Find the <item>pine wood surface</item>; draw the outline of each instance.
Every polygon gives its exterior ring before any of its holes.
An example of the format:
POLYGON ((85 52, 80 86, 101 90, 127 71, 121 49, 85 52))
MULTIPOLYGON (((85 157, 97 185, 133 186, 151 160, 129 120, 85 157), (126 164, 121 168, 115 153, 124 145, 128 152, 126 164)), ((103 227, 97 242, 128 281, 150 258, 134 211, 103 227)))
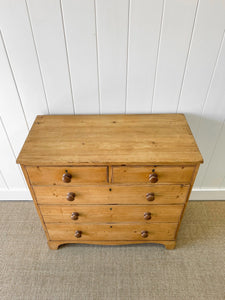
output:
POLYGON ((56 223, 46 223, 50 239, 51 240, 78 240, 79 242, 91 240, 120 240, 124 241, 129 240, 143 240, 141 241, 150 240, 174 240, 175 235, 177 226, 177 223, 162 223, 142 224, 138 223, 134 224, 77 224, 56 223), (145 238, 141 237, 141 232, 145 230, 149 231, 149 236, 145 238), (74 234, 77 231, 81 231, 83 235, 79 238, 76 238, 74 234))
POLYGON ((70 186, 78 184, 103 183, 107 183, 107 167, 94 166, 88 167, 89 166, 79 167, 81 166, 73 167, 66 167, 68 166, 60 167, 32 167, 28 166, 27 171, 32 185, 61 185, 70 186), (64 175, 67 170, 72 176, 70 183, 64 183, 62 179, 63 173, 64 175))
POLYGON ((74 205, 68 206, 64 205, 42 205, 38 208, 40 208, 41 212, 46 223, 54 222, 55 223, 71 223, 75 224, 80 223, 109 223, 115 222, 122 223, 126 222, 130 223, 135 222, 144 222, 148 223, 159 222, 171 222, 175 223, 179 222, 180 216, 183 209, 183 205, 74 205), (77 220, 72 220, 71 216, 73 212, 77 212, 79 215, 77 220), (149 213, 152 217, 148 220, 145 220, 144 215, 145 213, 149 213))
POLYGON ((186 184, 190 183, 193 175, 194 167, 192 166, 163 166, 124 166, 120 167, 114 167, 112 172, 112 181, 115 183, 149 183, 149 175, 153 172, 157 173, 158 177, 158 181, 157 184, 164 183, 181 183, 186 184))
POLYGON ((187 122, 183 114, 152 114, 147 115, 77 115, 37 116, 30 132, 17 160, 17 163, 28 165, 53 165, 94 164, 147 164, 151 163, 156 164, 195 164, 203 161, 202 157, 199 151, 187 122))
POLYGON ((189 185, 169 185, 171 184, 163 185, 153 185, 155 184, 147 185, 120 185, 113 184, 109 185, 91 185, 71 187, 61 186, 32 186, 39 204, 62 204, 66 205, 77 204, 135 204, 183 204, 186 200, 189 189, 189 185), (74 201, 68 201, 66 198, 68 193, 72 192, 75 193, 75 197, 74 201), (147 193, 154 193, 155 197, 154 201, 149 201, 145 198, 147 193))

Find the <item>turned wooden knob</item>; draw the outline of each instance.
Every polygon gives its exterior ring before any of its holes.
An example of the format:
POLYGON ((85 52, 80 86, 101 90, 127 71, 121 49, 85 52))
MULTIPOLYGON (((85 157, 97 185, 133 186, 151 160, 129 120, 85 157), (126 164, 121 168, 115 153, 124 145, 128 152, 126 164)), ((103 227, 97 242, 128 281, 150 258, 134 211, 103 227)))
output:
POLYGON ((78 238, 80 238, 82 235, 82 231, 77 230, 75 233, 75 237, 78 238))
POLYGON ((77 212, 72 212, 71 217, 72 220, 77 220, 79 216, 79 213, 77 212))
POLYGON ((74 200, 76 195, 74 194, 76 193, 70 192, 67 194, 67 198, 65 198, 69 201, 73 201, 74 200))
POLYGON ((62 177, 62 181, 66 183, 72 182, 71 181, 72 175, 66 171, 63 175, 62 177))
POLYGON ((158 180, 158 175, 155 173, 151 173, 149 176, 149 181, 152 183, 156 183, 158 180))
POLYGON ((146 220, 150 220, 151 218, 151 213, 149 212, 145 212, 144 215, 144 219, 146 220))
POLYGON ((147 193, 146 196, 147 201, 154 201, 155 197, 154 193, 147 193))
POLYGON ((143 238, 147 238, 148 236, 148 231, 143 231, 142 230, 141 235, 143 238))

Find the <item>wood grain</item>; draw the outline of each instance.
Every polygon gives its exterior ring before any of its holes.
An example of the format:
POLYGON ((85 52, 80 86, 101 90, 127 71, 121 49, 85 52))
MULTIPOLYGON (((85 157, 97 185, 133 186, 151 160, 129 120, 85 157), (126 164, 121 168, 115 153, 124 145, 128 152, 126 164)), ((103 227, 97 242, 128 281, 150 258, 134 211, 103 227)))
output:
POLYGON ((153 173, 157 173, 158 179, 157 183, 181 183, 186 184, 190 183, 193 175, 194 167, 192 166, 173 166, 169 167, 165 166, 125 166, 121 167, 113 167, 113 183, 149 183, 149 175, 153 173))
POLYGON ((189 185, 140 185, 142 186, 134 185, 89 185, 85 186, 68 187, 64 186, 32 186, 39 204, 150 204, 181 204, 185 202, 189 189, 189 185), (154 201, 149 202, 146 198, 146 193, 154 193, 155 198, 154 201), (70 202, 66 199, 68 193, 75 193, 75 197, 74 201, 70 202))
POLYGON ((85 184, 86 183, 107 183, 107 167, 74 167, 67 166, 63 167, 27 167, 27 171, 29 175, 32 185, 62 185, 71 186, 76 185, 81 183, 85 184), (63 182, 62 178, 66 171, 72 175, 71 182, 67 183, 63 182))
POLYGON ((164 164, 194 164, 198 162, 202 162, 202 158, 185 118, 182 114, 161 114, 157 115, 103 115, 99 116, 95 115, 84 116, 38 116, 18 158, 17 163, 29 165, 52 165, 91 164, 164 164))
POLYGON ((69 206, 57 205, 41 205, 39 207, 46 223, 75 223, 73 224, 82 223, 108 223, 117 222, 122 223, 126 222, 130 223, 135 222, 144 222, 148 223, 159 222, 171 222, 176 223, 180 220, 180 215, 183 209, 183 205, 73 205, 69 206), (77 212, 79 215, 77 220, 72 220, 71 216, 73 212, 77 212), (146 212, 151 214, 151 219, 147 220, 144 219, 144 215, 146 212))
POLYGON ((79 242, 85 241, 98 240, 116 240, 120 241, 133 240, 144 240, 174 240, 177 224, 175 223, 166 223, 138 224, 91 224, 66 224, 64 223, 60 224, 50 223, 46 223, 49 235, 51 240, 79 240, 79 242), (149 232, 149 236, 147 238, 143 238, 140 233, 144 230, 146 230, 149 232), (77 239, 74 235, 77 230, 82 231, 82 235, 81 238, 77 239))

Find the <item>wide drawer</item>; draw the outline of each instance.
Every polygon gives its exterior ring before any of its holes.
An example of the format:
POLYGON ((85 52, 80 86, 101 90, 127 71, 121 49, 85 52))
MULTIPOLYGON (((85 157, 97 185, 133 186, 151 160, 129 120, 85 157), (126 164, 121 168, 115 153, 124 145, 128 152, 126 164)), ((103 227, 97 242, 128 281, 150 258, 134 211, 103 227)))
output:
POLYGON ((102 183, 107 183, 107 166, 101 166, 85 167, 87 166, 79 167, 42 167, 36 166, 38 167, 27 167, 27 171, 32 185, 62 185, 71 186, 79 184, 102 183), (68 179, 69 182, 65 182, 65 174, 68 179))
POLYGON ((154 184, 167 183, 180 183, 187 184, 191 183, 192 178, 194 169, 194 167, 192 166, 138 166, 114 166, 112 172, 112 182, 115 183, 154 183, 150 181, 150 176, 153 175, 156 177, 154 184))
POLYGON ((135 224, 71 224, 67 224, 63 223, 59 224, 53 223, 48 223, 46 224, 50 239, 51 240, 63 240, 80 242, 85 241, 117 240, 130 240, 144 240, 142 241, 151 240, 174 240, 177 226, 177 223, 169 223, 135 224), (75 237, 76 232, 81 235, 79 238, 75 237), (143 232, 147 232, 147 237, 143 237, 143 232))
POLYGON ((34 191, 39 204, 109 204, 181 204, 185 202, 189 189, 189 185, 130 185, 126 186, 112 185, 92 186, 89 185, 85 186, 77 186, 73 187, 57 186, 33 186, 34 191))
POLYGON ((118 223, 126 222, 130 223, 135 222, 179 222, 180 216, 183 209, 183 205, 124 205, 70 205, 72 206, 64 205, 41 205, 40 209, 46 223, 53 222, 58 223, 62 222, 67 223, 105 223, 120 222, 118 223))

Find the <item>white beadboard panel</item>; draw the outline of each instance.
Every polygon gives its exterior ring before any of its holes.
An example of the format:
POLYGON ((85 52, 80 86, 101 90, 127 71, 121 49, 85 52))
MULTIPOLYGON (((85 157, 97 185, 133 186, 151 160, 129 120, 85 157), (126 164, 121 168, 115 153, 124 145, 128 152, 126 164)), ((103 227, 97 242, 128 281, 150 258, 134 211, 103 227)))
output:
POLYGON ((26 117, 29 126, 31 126, 37 114, 46 114, 48 111, 38 62, 35 48, 32 37, 32 34, 27 13, 25 1, 9 0, 0 0, 0 26, 7 50, 11 65, 15 78, 17 86, 21 99, 26 117))
POLYGON ((16 158, 28 134, 28 130, 37 114, 92 114, 180 112, 185 114, 204 158, 204 163, 200 168, 191 197, 197 200, 225 200, 225 71, 225 0, 63 0, 21 0, 0 0, 0 200, 30 200, 31 196, 27 188, 20 167, 16 165, 16 158))
POLYGON ((166 0, 159 47, 158 62, 156 72, 156 77, 152 109, 152 113, 165 112, 171 113, 176 111, 179 99, 181 85, 191 38, 195 17, 198 0, 166 0))
POLYGON ((15 160, 15 156, 13 152, 8 139, 7 134, 3 125, 1 118, 0 119, 0 143, 1 147, 0 164, 0 170, 3 175, 9 189, 21 188, 25 188, 25 184, 18 165, 16 165, 15 160))
POLYGON ((195 186, 202 186, 202 181, 207 170, 221 129, 225 118, 225 54, 225 41, 224 36, 222 45, 215 68, 211 83, 202 113, 199 129, 196 136, 198 145, 202 154, 204 158, 204 164, 200 167, 198 175, 196 179, 195 186))
POLYGON ((96 34, 96 30, 95 9, 94 0, 62 0, 62 10, 64 22, 66 40, 68 48, 68 54, 71 73, 73 93, 74 93, 75 109, 77 114, 99 114, 99 100, 98 77, 98 68, 96 34))
POLYGON ((213 1, 209 0, 203 0, 205 1, 200 1, 196 19, 192 42, 185 72, 183 84, 181 87, 181 94, 178 112, 182 112, 186 113, 189 122, 194 135, 197 133, 199 124, 199 116, 201 115, 204 103, 206 99, 208 90, 219 51, 225 27, 225 1, 217 0, 213 1))
MULTIPOLYGON (((13 150, 16 156, 18 155, 21 148, 28 133, 28 129, 18 93, 16 85, 14 79, 13 75, 4 45, 4 42, 0 34, 0 122, 2 118, 2 123, 1 125, 5 127, 13 150)), ((3 155, 1 150, 0 156, 3 158, 3 155)), ((7 156, 7 151, 3 154, 7 156)), ((0 142, 0 146, 2 150, 2 145, 0 142)))
POLYGON ((125 113, 126 85, 126 81, 128 37, 129 4, 129 0, 116 0, 112 1, 108 0, 96 0, 96 16, 97 30, 98 52, 100 90, 101 108, 100 106, 101 113, 125 113))
POLYGON ((154 0, 131 0, 130 5, 130 22, 128 46, 128 63, 126 113, 150 113, 152 104, 152 99, 155 76, 155 72, 159 39, 163 8, 163 0, 156 1, 154 0))
POLYGON ((67 59, 63 29, 62 16, 61 14, 60 1, 50 0, 27 0, 28 14, 29 14, 38 56, 40 61, 40 65, 48 103, 49 111, 52 114, 74 114, 74 107, 72 97, 67 59))
POLYGON ((224 179, 225 159, 225 122, 224 120, 223 126, 214 151, 213 156, 210 161, 208 167, 203 176, 202 186, 205 187, 209 187, 213 188, 216 187, 220 188, 222 184, 224 179))

